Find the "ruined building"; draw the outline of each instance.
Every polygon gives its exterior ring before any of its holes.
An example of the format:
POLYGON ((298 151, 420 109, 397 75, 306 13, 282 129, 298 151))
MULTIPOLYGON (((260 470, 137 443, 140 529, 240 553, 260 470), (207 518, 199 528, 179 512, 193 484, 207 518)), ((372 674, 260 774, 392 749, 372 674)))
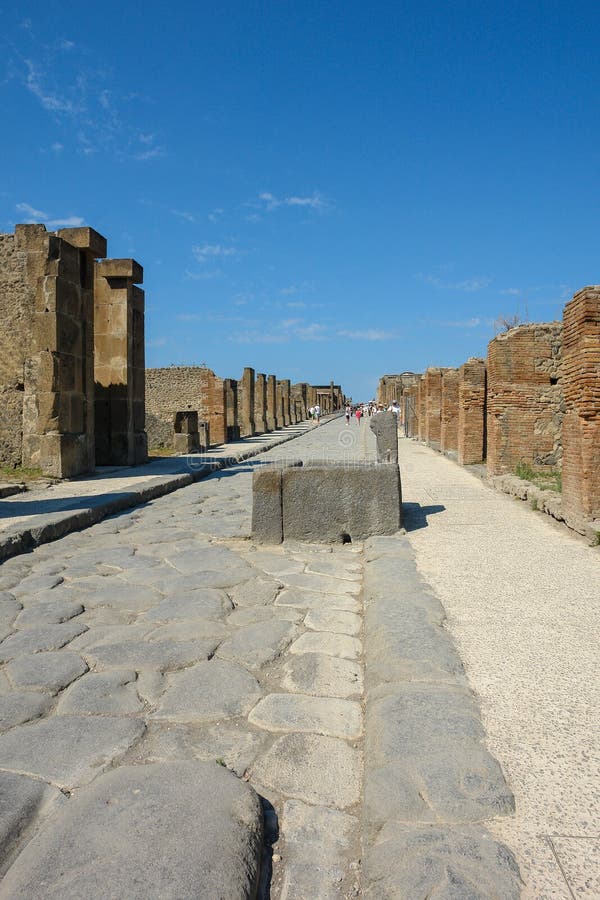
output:
POLYGON ((142 268, 132 260, 106 260, 106 239, 91 228, 62 229, 52 234, 42 225, 17 225, 14 234, 0 234, 0 465, 33 467, 58 478, 75 476, 105 464, 133 464, 146 458, 144 427, 144 294, 137 285, 142 281, 142 268))

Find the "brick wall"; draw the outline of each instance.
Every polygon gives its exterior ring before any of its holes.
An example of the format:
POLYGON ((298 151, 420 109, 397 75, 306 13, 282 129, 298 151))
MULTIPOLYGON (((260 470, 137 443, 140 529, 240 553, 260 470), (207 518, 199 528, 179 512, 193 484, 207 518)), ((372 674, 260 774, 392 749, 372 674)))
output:
POLYGON ((489 474, 513 473, 518 462, 522 462, 538 469, 560 467, 562 459, 561 429, 564 410, 562 382, 562 323, 522 325, 494 338, 488 346, 487 377, 487 464, 489 474))
POLYGON ((440 451, 456 451, 458 447, 458 396, 459 374, 458 369, 445 369, 442 374, 441 397, 440 451))
POLYGON ((441 419, 442 369, 435 367, 430 367, 424 373, 424 440, 429 444, 435 447, 439 447, 441 436, 441 419))
POLYGON ((600 519, 600 286, 591 286, 578 291, 565 307, 563 322, 563 381, 566 413, 563 424, 563 503, 571 525, 578 528, 583 520, 600 519))
POLYGON ((458 455, 458 462, 462 465, 480 463, 486 459, 486 365, 485 360, 478 358, 471 358, 459 368, 458 401, 458 433, 457 437, 458 455))
POLYGON ((148 434, 148 443, 150 447, 172 447, 175 412, 190 410, 198 412, 199 421, 209 421, 211 443, 215 445, 226 441, 225 402, 223 380, 217 377, 210 369, 203 367, 174 367, 146 369, 146 430, 148 434))

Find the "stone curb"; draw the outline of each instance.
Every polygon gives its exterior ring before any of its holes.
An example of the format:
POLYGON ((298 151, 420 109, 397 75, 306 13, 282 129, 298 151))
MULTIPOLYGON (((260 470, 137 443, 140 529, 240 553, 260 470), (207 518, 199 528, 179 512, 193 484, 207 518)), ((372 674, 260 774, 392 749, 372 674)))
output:
POLYGON ((363 593, 365 612, 365 762, 362 825, 363 849, 363 896, 372 900, 424 900, 429 896, 476 897, 481 900, 515 900, 520 897, 521 879, 514 855, 488 832, 483 823, 496 817, 514 813, 514 799, 498 763, 487 749, 478 704, 468 685, 463 666, 448 632, 443 627, 445 616, 441 603, 420 579, 409 540, 400 536, 371 538, 366 542, 363 593))
POLYGON ((228 468, 297 438, 315 426, 309 425, 304 432, 288 435, 284 434, 256 448, 249 448, 238 453, 209 462, 205 462, 195 471, 167 476, 157 475, 153 481, 112 495, 97 504, 82 509, 58 511, 47 521, 23 525, 14 531, 0 535, 0 562, 11 557, 27 552, 42 544, 56 540, 74 531, 84 529, 96 524, 110 515, 138 506, 201 480, 216 471, 228 468))

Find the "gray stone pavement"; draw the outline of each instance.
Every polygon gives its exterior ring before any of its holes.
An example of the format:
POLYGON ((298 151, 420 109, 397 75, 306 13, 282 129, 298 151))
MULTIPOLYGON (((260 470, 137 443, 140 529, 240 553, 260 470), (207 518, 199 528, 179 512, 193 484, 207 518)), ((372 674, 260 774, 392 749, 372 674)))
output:
POLYGON ((516 815, 492 821, 490 831, 514 850, 524 882, 523 897, 532 900, 565 900, 600 897, 600 761, 598 747, 600 716, 599 639, 600 551, 520 501, 494 491, 470 473, 434 451, 409 439, 399 440, 406 522, 419 573, 441 600, 448 616, 447 631, 456 643, 470 684, 480 701, 489 749, 500 763, 515 796, 516 815))
POLYGON ((459 659, 443 627, 444 609, 415 573, 409 539, 400 535, 364 544, 329 545, 289 542, 273 548, 254 544, 250 537, 252 471, 258 464, 288 454, 305 460, 375 460, 375 442, 366 422, 346 426, 343 418, 309 431, 290 444, 12 559, 0 566, 0 764, 1 897, 154 897, 254 897, 262 845, 261 895, 286 900, 368 897, 425 900, 427 896, 516 898, 519 877, 511 855, 481 825, 512 811, 512 796, 493 757, 485 750, 483 729, 459 659))

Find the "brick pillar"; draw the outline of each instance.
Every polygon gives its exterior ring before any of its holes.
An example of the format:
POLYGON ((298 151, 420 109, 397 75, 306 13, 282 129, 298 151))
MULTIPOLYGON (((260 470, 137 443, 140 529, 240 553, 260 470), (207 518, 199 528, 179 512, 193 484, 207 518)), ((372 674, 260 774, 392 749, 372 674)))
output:
POLYGON ((266 416, 267 420, 267 427, 269 431, 275 431, 279 426, 277 415, 277 388, 276 377, 273 375, 267 375, 267 412, 266 416))
POLYGON ((471 358, 459 368, 458 403, 458 462, 462 465, 474 464, 483 462, 486 457, 486 361, 480 358, 471 358))
POLYGON ((425 383, 425 405, 424 440, 431 446, 437 449, 439 447, 441 435, 441 399, 442 371, 440 368, 433 367, 426 369, 424 377, 425 383))
POLYGON ((425 377, 421 376, 417 383, 416 406, 417 421, 416 436, 419 441, 425 440, 425 416, 426 404, 425 381, 425 377))
POLYGON ((226 438, 227 442, 239 440, 240 435, 239 417, 238 394, 238 384, 237 380, 228 378, 223 381, 225 396, 225 408, 226 438))
POLYGON ((72 238, 78 232, 78 247, 63 237, 48 233, 43 225, 17 225, 15 232, 15 248, 24 260, 22 271, 33 298, 29 356, 25 359, 23 386, 23 428, 22 461, 25 466, 38 467, 46 474, 58 477, 72 477, 94 469, 93 310, 93 258, 106 254, 106 241, 100 234, 88 228, 72 230, 72 238))
POLYGON ((204 420, 209 422, 209 434, 211 444, 224 444, 227 439, 227 428, 225 382, 210 369, 203 367, 199 369, 199 384, 202 403, 204 420))
POLYGON ((107 259, 96 263, 94 282, 95 328, 95 358, 94 362, 96 433, 96 465, 133 465, 147 460, 147 444, 145 430, 144 301, 144 293, 137 285, 143 282, 143 268, 132 259, 107 259))
POLYGON ((255 369, 247 367, 243 372, 242 378, 239 384, 238 396, 240 435, 242 437, 249 437, 256 433, 255 420, 255 369))
POLYGON ((600 286, 588 286, 577 292, 565 308, 563 319, 563 348, 564 394, 566 411, 563 423, 563 471, 562 480, 563 504, 570 524, 577 528, 583 522, 600 518, 600 286))
POLYGON ((518 463, 528 464, 537 470, 560 467, 562 457, 561 428, 564 408, 561 379, 562 371, 562 323, 544 323, 519 326, 495 337, 488 345, 487 374, 487 465, 489 474, 513 473, 518 463))
POLYGON ((268 431, 267 416, 267 380, 264 373, 257 373, 255 383, 255 405, 254 409, 255 427, 257 433, 263 433, 268 431))
POLYGON ((458 369, 445 369, 442 375, 441 408, 440 447, 441 452, 456 451, 458 447, 458 395, 459 373, 458 369))

